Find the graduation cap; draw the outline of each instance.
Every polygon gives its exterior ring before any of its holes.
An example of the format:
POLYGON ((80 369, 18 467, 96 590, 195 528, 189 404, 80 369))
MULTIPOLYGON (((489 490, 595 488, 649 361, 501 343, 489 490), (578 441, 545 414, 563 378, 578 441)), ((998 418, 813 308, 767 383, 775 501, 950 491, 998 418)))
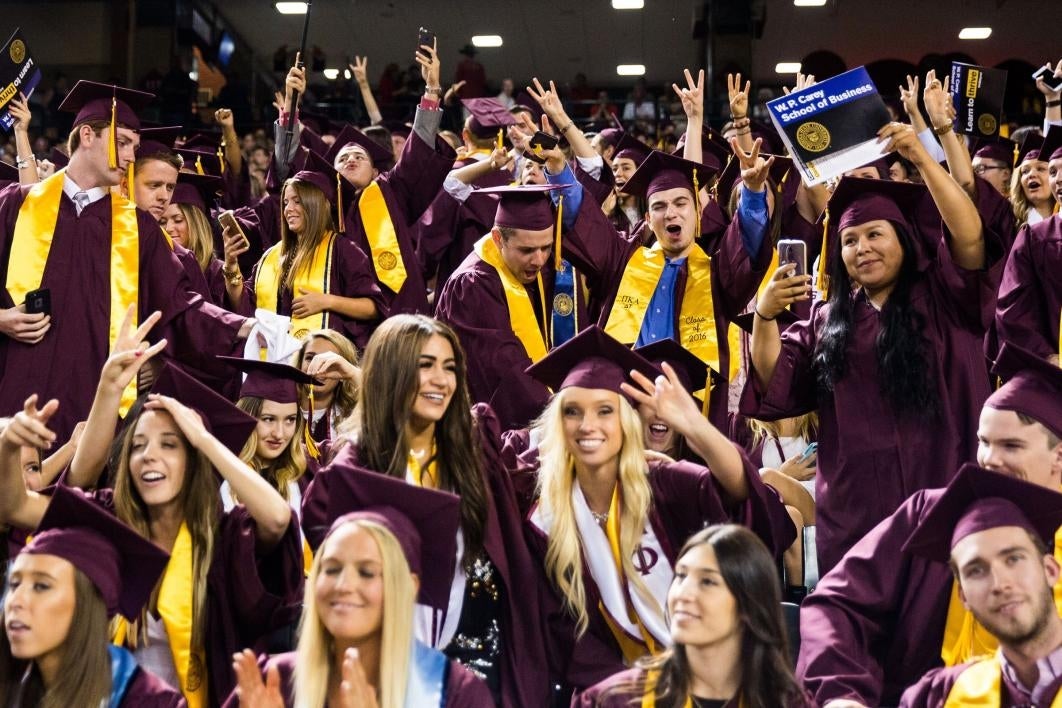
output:
POLYGON ((214 152, 220 147, 223 137, 220 133, 199 131, 194 133, 186 140, 181 145, 182 148, 214 152))
POLYGON ((174 150, 181 157, 184 162, 183 170, 203 175, 221 175, 223 171, 221 160, 216 153, 198 150, 189 149, 182 147, 174 150))
POLYGON ((447 608, 456 559, 456 538, 460 523, 460 500, 457 495, 444 491, 413 485, 370 470, 355 468, 342 470, 341 474, 332 475, 328 498, 327 519, 332 521, 328 535, 347 522, 358 520, 373 521, 387 528, 398 540, 412 572, 420 578, 418 602, 439 609, 447 608))
POLYGON ((623 132, 616 145, 612 160, 623 159, 629 159, 633 161, 636 166, 640 166, 649 155, 653 152, 652 148, 628 133, 623 132))
POLYGON ((108 121, 122 125, 138 132, 142 126, 138 115, 156 97, 152 94, 109 84, 79 80, 60 104, 59 111, 76 113, 73 125, 77 126, 93 121, 108 121))
POLYGON ((1003 344, 992 370, 993 374, 1005 378, 1007 382, 990 395, 984 405, 995 409, 1012 411, 1032 417, 1058 436, 1062 438, 1062 368, 1013 343, 1008 342, 1003 344))
POLYGON ((621 129, 617 128, 604 128, 598 134, 598 136, 605 145, 616 148, 618 149, 618 145, 623 136, 627 133, 621 129))
POLYGON ((17 183, 19 180, 19 171, 16 166, 4 161, 0 161, 0 183, 17 183))
POLYGON ((1000 137, 993 140, 978 139, 975 143, 972 157, 976 158, 996 160, 1003 163, 1012 168, 1016 164, 1019 153, 1019 148, 1018 144, 1007 138, 1000 137))
POLYGON ((177 183, 170 201, 171 204, 183 204, 197 207, 205 214, 209 214, 210 208, 215 203, 215 195, 224 188, 222 178, 210 175, 201 175, 189 172, 181 172, 178 176, 177 183))
POLYGON ((355 196, 354 188, 339 172, 335 170, 331 163, 313 151, 307 151, 306 160, 302 168, 290 178, 294 181, 313 185, 322 191, 327 200, 336 208, 335 227, 337 232, 341 233, 345 231, 344 217, 347 206, 355 196))
POLYGON ((233 453, 238 455, 257 425, 257 420, 237 407, 230 401, 172 364, 167 362, 153 384, 150 393, 168 396, 177 400, 198 413, 211 434, 233 453))
POLYGON ((76 489, 58 485, 30 542, 21 550, 20 554, 45 554, 63 558, 87 576, 99 591, 110 615, 121 614, 129 620, 137 619, 166 567, 169 555, 76 489))
POLYGON ((1044 141, 1039 150, 1037 160, 1047 162, 1056 159, 1062 159, 1062 125, 1056 124, 1052 124, 1049 128, 1044 138, 1044 141))
POLYGON ((1019 164, 1039 160, 1039 151, 1044 142, 1044 137, 1039 134, 1030 132, 1024 139, 1019 149, 1019 164))
POLYGON ((374 167, 394 161, 394 155, 390 147, 386 148, 361 131, 348 124, 342 127, 333 144, 325 154, 325 159, 333 165, 340 152, 349 145, 353 144, 361 148, 373 162, 374 167))
POLYGON ((482 139, 493 137, 501 130, 508 126, 517 124, 517 120, 501 102, 493 98, 462 99, 462 105, 470 114, 466 124, 467 129, 475 136, 482 139))
POLYGON ((625 396, 619 384, 628 381, 629 371, 636 370, 653 380, 662 373, 641 355, 607 334, 596 324, 584 330, 565 343, 549 352, 545 357, 526 369, 526 373, 555 392, 570 387, 609 390, 625 396))
POLYGON ((287 364, 225 356, 220 356, 216 358, 247 374, 240 389, 240 398, 252 397, 284 404, 299 402, 298 385, 319 385, 323 383, 293 366, 287 364))
POLYGON ((1053 547, 1055 533, 1062 524, 1062 493, 1015 478, 989 471, 968 463, 963 466, 905 542, 903 551, 945 563, 949 562, 952 550, 961 540, 975 533, 999 527, 1020 527, 1041 538, 1048 550, 1053 547))
POLYGON ((183 130, 183 126, 166 126, 168 127, 145 128, 140 131, 141 141, 137 149, 138 158, 147 157, 162 154, 172 154, 176 152, 174 144, 183 130))
POLYGON ((497 194, 499 198, 494 224, 495 226, 531 230, 542 230, 554 227, 556 221, 552 203, 548 196, 549 192, 562 188, 561 185, 544 184, 546 185, 507 185, 477 189, 473 194, 497 194))
POLYGON ((695 195, 699 190, 711 177, 719 172, 718 164, 697 163, 659 151, 653 150, 645 159, 620 191, 645 199, 657 192, 680 187, 691 190, 695 195))
MULTIPOLYGON (((721 165, 728 165, 734 156, 729 143, 721 136, 713 131, 709 126, 705 125, 702 129, 702 151, 711 155, 715 162, 721 165)), ((683 132, 677 141, 676 148, 671 154, 681 157, 686 143, 687 133, 683 132)))

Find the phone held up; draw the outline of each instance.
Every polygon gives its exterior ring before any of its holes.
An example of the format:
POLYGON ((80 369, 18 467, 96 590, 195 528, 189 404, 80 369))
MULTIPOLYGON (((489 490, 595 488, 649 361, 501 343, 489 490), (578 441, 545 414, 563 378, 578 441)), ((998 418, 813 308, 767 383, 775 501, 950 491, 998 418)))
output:
POLYGON ((423 56, 428 56, 421 48, 423 46, 434 48, 436 40, 436 33, 423 27, 420 27, 418 33, 418 39, 416 51, 423 56))
POLYGON ((791 275, 807 275, 807 250, 806 243, 802 241, 794 239, 780 239, 777 244, 779 265, 796 264, 796 271, 791 275))

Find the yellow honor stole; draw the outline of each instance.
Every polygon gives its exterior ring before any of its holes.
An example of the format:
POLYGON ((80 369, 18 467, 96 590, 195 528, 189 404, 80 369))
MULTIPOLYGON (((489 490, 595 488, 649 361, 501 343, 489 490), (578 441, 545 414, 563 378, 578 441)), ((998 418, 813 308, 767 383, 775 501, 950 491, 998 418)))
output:
POLYGON ((430 462, 423 467, 410 450, 407 460, 407 468, 417 486, 422 487, 439 488, 439 482, 436 458, 436 450, 434 441, 429 456, 430 462))
MULTIPOLYGON (((687 259, 687 278, 680 308, 678 334, 679 343, 715 370, 719 372, 719 351, 711 290, 710 258, 699 246, 694 245, 687 259)), ((632 344, 638 340, 644 318, 665 266, 665 256, 658 243, 649 248, 638 249, 630 259, 623 273, 614 303, 604 330, 620 342, 632 344)))
MULTIPOLYGON (((257 306, 274 312, 278 312, 282 253, 282 244, 278 243, 265 252, 259 262, 255 280, 255 289, 257 306)), ((319 245, 308 267, 295 274, 292 290, 294 297, 300 288, 319 293, 330 293, 330 280, 335 234, 330 232, 319 245)), ((291 332, 294 337, 303 340, 310 330, 327 328, 329 319, 327 310, 305 318, 291 318, 291 332)))
MULTIPOLYGON (((976 620, 971 612, 964 607, 959 595, 958 583, 953 581, 942 645, 941 656, 946 666, 955 666, 969 661, 975 658, 992 654, 998 649, 998 641, 976 620)), ((1062 526, 1055 534, 1055 559, 1062 563, 1062 526)), ((1056 608, 1062 614, 1062 578, 1053 590, 1056 608)))
MULTIPOLYGON (((24 302, 27 293, 40 287, 48 260, 56 225, 65 176, 65 168, 31 188, 20 207, 12 238, 6 282, 6 288, 16 306, 24 302)), ((127 310, 133 305, 133 321, 137 322, 139 267, 139 236, 135 204, 111 191, 111 226, 109 320, 109 346, 112 351, 127 310)), ((123 392, 119 414, 124 415, 136 399, 136 382, 135 377, 123 392)))
MULTIPOLYGON (((157 610, 164 623, 174 663, 180 683, 179 687, 190 708, 204 708, 208 702, 206 662, 203 650, 194 648, 191 642, 195 619, 193 614, 194 558, 192 538, 186 523, 182 523, 159 587, 157 602, 157 610)), ((117 621, 113 643, 120 646, 125 643, 128 625, 120 616, 117 621)))
MULTIPOLYGON (((541 330, 528 294, 523 284, 516 279, 504 263, 499 250, 491 235, 487 234, 474 244, 474 251, 481 260, 495 269, 501 281, 508 309, 511 326, 514 333, 523 346, 525 351, 533 363, 537 362, 545 356, 548 351, 548 346, 541 330)), ((542 279, 539 273, 538 278, 538 287, 543 316, 547 317, 549 313, 545 305, 542 279)))
POLYGON ((371 259, 374 265, 378 280, 395 293, 400 291, 407 277, 407 273, 399 248, 395 227, 391 219, 381 188, 377 182, 373 180, 361 193, 358 203, 358 209, 371 252, 371 259))
MULTIPOLYGON (((599 604, 599 610, 621 648, 625 662, 629 665, 646 654, 656 654, 660 650, 654 637, 644 626, 629 599, 626 603, 629 621, 637 627, 642 638, 641 642, 631 638, 612 618, 602 600, 599 604)), ((620 491, 618 482, 612 495, 606 527, 606 535, 618 575, 620 587, 625 593, 629 592, 623 566, 620 545, 620 531, 619 526, 621 511, 620 491)))
MULTIPOLYGON (((653 670, 647 672, 644 691, 641 703, 641 708, 655 708, 656 704, 655 699, 655 688, 659 678, 659 671, 653 670)), ((693 708, 692 699, 688 696, 683 704, 683 708, 693 708)))
MULTIPOLYGON (((946 708, 968 708, 972 707, 989 708, 1000 708, 1002 689, 1002 668, 998 657, 993 655, 971 665, 958 676, 947 697, 944 706, 946 708)), ((1062 691, 1053 698, 1051 708, 1062 708, 1062 691)))

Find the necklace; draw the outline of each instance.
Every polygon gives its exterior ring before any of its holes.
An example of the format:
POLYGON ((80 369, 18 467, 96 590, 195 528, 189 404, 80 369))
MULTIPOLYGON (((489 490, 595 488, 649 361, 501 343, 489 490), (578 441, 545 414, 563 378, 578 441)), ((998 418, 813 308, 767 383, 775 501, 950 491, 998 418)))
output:
POLYGON ((609 517, 608 513, 599 513, 592 510, 591 509, 591 513, 595 521, 600 525, 604 525, 607 521, 609 517))

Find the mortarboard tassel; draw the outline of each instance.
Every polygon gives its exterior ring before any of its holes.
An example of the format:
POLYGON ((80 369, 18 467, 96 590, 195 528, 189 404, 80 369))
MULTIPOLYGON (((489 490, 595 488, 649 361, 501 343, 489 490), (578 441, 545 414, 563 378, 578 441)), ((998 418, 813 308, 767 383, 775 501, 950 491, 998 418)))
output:
POLYGON ((504 128, 499 128, 497 135, 496 145, 497 149, 504 149, 504 128))
POLYGON ((336 186, 337 190, 336 195, 336 201, 337 217, 336 229, 337 233, 345 233, 344 214, 344 210, 342 200, 342 182, 343 178, 340 173, 336 173, 336 186))
MULTIPOLYGON (((112 104, 110 124, 110 137, 108 143, 108 165, 110 169, 118 169, 116 133, 117 129, 116 118, 116 97, 112 96, 112 104)), ((134 189, 131 181, 128 189, 134 189)))
POLYGON ((695 239, 701 236, 701 211, 699 191, 700 189, 698 177, 698 171, 695 167, 692 174, 694 203, 696 215, 696 224, 695 239))
POLYGON ((1019 164, 1020 154, 1020 146, 1015 142, 1012 168, 1017 166, 1019 164))
POLYGON ((308 391, 309 403, 306 423, 304 427, 304 441, 308 453, 313 459, 318 460, 320 456, 320 452, 316 443, 313 439, 311 430, 312 426, 314 408, 313 385, 312 383, 308 385, 308 391))
POLYGON ((562 231, 563 203, 563 195, 558 195, 558 200, 555 230, 554 253, 554 263, 555 271, 560 272, 562 268, 561 243, 562 231))
POLYGON ((128 206, 131 208, 135 208, 135 201, 133 197, 135 188, 134 186, 135 174, 135 160, 133 160, 128 163, 126 176, 127 180, 128 190, 130 197, 128 200, 128 206))
POLYGON ((823 233, 822 244, 820 253, 816 287, 822 294, 824 300, 827 299, 827 290, 826 265, 828 245, 828 236, 829 212, 827 208, 824 214, 823 225, 823 233))
POLYGON ((225 171, 225 153, 224 155, 225 142, 223 138, 220 146, 217 151, 217 156, 219 160, 220 170, 221 175, 224 175, 225 171))
POLYGON ((204 168, 202 164, 202 160, 201 156, 197 156, 195 164, 196 172, 199 175, 205 175, 206 173, 204 168))

